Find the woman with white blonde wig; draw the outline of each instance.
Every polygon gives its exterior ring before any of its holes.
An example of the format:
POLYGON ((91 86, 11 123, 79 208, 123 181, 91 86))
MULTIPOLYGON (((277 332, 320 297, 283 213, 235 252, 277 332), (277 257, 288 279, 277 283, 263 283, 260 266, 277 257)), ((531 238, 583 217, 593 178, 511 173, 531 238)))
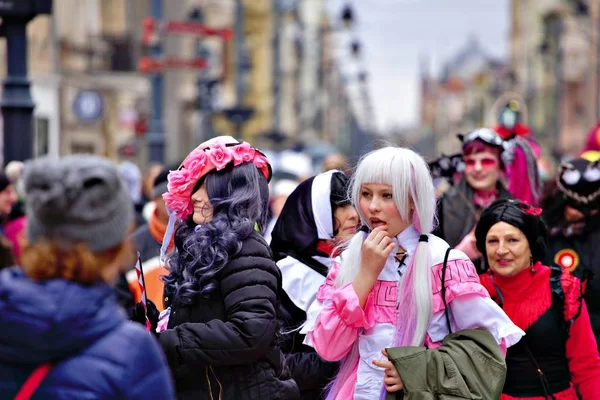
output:
POLYGON ((438 347, 449 333, 466 329, 485 328, 490 332, 500 349, 504 350, 519 340, 524 333, 510 321, 481 285, 473 264, 463 252, 450 249, 447 243, 430 233, 434 227, 436 205, 433 184, 427 165, 420 155, 406 148, 386 147, 367 154, 358 164, 351 186, 351 198, 364 227, 350 240, 347 248, 335 261, 308 314, 308 320, 303 329, 307 344, 313 346, 321 357, 330 361, 341 361, 340 373, 329 389, 328 399, 364 399, 385 398, 387 392, 400 392, 405 388, 400 375, 388 359, 384 349, 389 347, 426 346, 431 349, 438 347))

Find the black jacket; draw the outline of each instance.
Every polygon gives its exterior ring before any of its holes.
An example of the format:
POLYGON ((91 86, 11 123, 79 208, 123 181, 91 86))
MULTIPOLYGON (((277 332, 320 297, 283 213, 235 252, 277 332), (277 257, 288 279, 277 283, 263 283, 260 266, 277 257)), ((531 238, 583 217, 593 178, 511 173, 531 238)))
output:
POLYGON ((315 300, 320 284, 324 283, 331 264, 330 251, 318 247, 320 242, 335 237, 333 215, 336 207, 347 205, 346 195, 350 178, 341 172, 330 171, 305 180, 297 186, 287 199, 272 233, 271 249, 283 276, 282 308, 280 318, 285 334, 282 345, 292 376, 298 385, 302 400, 317 400, 323 398, 323 389, 336 376, 338 363, 328 362, 320 358, 313 348, 302 344, 305 336, 298 331, 307 318, 306 312, 310 306, 310 299, 315 300), (314 279, 315 274, 321 279, 314 279))
POLYGON ((326 385, 331 382, 337 373, 339 364, 336 362, 328 362, 324 360, 317 354, 313 348, 302 344, 306 335, 299 333, 299 328, 306 320, 306 313, 298 307, 296 307, 285 291, 282 291, 282 303, 280 311, 280 320, 284 330, 289 333, 285 335, 281 347, 286 357, 286 362, 300 390, 300 397, 304 400, 316 400, 324 398, 324 390, 326 385))
POLYGON ((556 265, 567 269, 575 276, 579 278, 587 284, 584 297, 590 317, 591 324, 600 350, 600 227, 596 227, 594 230, 587 232, 583 235, 575 235, 570 237, 566 237, 561 234, 550 237, 547 244, 546 259, 545 261, 546 265, 556 265))
POLYGON ((279 327, 277 316, 281 286, 281 273, 271 258, 271 252, 263 238, 255 232, 243 242, 241 250, 223 269, 218 276, 219 288, 208 298, 200 298, 191 305, 179 305, 176 297, 173 303, 168 329, 158 336, 175 379, 178 399, 222 399, 226 400, 283 399, 297 399, 299 395, 297 385, 291 377, 283 355, 276 342, 279 327))

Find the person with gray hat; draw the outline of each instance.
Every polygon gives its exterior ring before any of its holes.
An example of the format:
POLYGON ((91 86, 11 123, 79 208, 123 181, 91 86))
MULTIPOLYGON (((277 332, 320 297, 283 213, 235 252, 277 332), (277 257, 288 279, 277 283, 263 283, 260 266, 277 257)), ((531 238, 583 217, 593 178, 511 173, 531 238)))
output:
POLYGON ((133 205, 125 184, 119 177, 116 167, 109 161, 96 156, 78 155, 61 159, 41 158, 27 163, 24 173, 29 242, 22 254, 20 267, 8 268, 0 272, 0 356, 0 393, 7 398, 12 398, 25 388, 33 390, 36 398, 55 399, 70 399, 75 398, 174 399, 174 392, 167 365, 155 339, 138 324, 127 321, 115 298, 111 285, 122 268, 135 262, 133 247, 127 236, 133 216, 133 205))

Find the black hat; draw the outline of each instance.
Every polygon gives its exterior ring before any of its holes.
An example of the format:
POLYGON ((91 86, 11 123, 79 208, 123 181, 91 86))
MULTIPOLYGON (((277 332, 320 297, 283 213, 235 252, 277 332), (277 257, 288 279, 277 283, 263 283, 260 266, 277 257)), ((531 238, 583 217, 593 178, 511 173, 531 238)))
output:
POLYGON ((600 168, 599 161, 591 162, 582 158, 578 158, 568 161, 564 161, 559 165, 556 180, 557 187, 567 201, 570 206, 584 210, 597 209, 600 205, 600 168))
POLYGON ((538 208, 532 207, 526 203, 512 199, 502 199, 496 201, 483 211, 475 230, 476 246, 483 256, 487 264, 486 243, 486 237, 488 232, 496 223, 503 222, 513 226, 521 231, 527 238, 534 263, 545 259, 546 245, 548 234, 547 228, 541 217, 542 210, 538 208))
POLYGON ((331 203, 333 212, 336 207, 341 207, 346 206, 351 204, 351 200, 348 194, 350 179, 346 174, 341 172, 340 173, 336 173, 332 174, 331 181, 330 203, 331 203))
POLYGON ((171 166, 164 168, 156 177, 153 183, 153 187, 151 196, 153 200, 154 199, 162 195, 168 191, 168 175, 171 170, 175 170, 179 167, 176 165, 171 165, 171 166))
POLYGON ((275 261, 291 256, 301 261, 319 273, 326 275, 328 268, 321 261, 317 260, 312 256, 328 257, 330 254, 325 254, 317 246, 319 240, 328 240, 335 237, 333 215, 334 209, 345 204, 344 194, 347 187, 347 177, 343 172, 333 170, 319 174, 300 183, 287 199, 274 227, 272 233, 271 247, 275 261))

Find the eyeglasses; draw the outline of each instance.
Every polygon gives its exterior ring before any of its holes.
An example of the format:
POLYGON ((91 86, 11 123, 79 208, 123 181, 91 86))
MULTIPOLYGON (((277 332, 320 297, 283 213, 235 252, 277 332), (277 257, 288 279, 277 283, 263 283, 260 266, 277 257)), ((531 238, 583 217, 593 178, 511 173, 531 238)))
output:
POLYGON ((482 128, 474 131, 466 135, 459 134, 458 137, 463 143, 463 147, 475 140, 480 140, 489 145, 497 147, 502 147, 504 141, 496 132, 491 129, 487 128, 482 128))
POLYGON ((482 167, 485 168, 490 168, 494 167, 498 164, 498 160, 494 158, 481 158, 483 159, 466 158, 465 161, 467 168, 471 168, 475 167, 478 162, 479 162, 482 167))

